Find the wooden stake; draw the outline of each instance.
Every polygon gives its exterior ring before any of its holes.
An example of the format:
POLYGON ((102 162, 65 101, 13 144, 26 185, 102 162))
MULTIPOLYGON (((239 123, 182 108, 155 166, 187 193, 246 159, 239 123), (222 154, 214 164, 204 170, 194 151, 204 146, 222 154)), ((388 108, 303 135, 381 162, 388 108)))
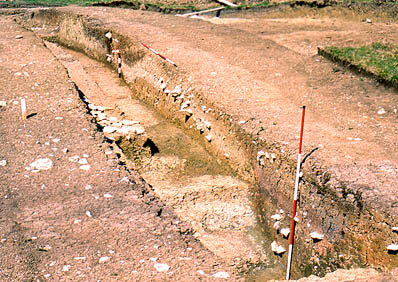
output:
POLYGON ((26 120, 27 118, 26 102, 25 99, 22 98, 21 101, 21 106, 22 116, 22 120, 26 120))

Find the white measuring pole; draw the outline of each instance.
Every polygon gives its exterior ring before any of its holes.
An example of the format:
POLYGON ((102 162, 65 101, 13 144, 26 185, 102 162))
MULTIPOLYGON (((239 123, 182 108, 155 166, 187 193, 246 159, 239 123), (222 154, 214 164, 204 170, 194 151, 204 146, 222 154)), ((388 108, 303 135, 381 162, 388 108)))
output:
POLYGON ((302 109, 302 113, 301 128, 300 133, 299 152, 297 162, 296 176, 295 183, 294 197, 293 206, 292 222, 291 227, 290 240, 289 247, 288 260, 286 276, 286 280, 290 280, 290 273, 293 249, 294 233, 296 218, 296 211, 298 196, 299 183, 300 179, 301 161, 302 140, 303 138, 304 121, 305 113, 305 106, 303 106, 302 109))

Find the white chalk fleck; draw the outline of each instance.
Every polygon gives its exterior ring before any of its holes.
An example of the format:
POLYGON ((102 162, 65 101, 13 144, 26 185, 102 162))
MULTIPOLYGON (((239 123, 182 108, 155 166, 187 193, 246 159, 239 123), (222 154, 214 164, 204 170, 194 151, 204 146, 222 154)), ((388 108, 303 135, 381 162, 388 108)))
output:
POLYGON ((92 216, 91 212, 90 211, 86 211, 86 215, 91 218, 92 216))
POLYGON ((74 257, 74 260, 84 260, 87 258, 84 256, 80 256, 78 257, 74 257))
POLYGON ((88 164, 88 162, 86 158, 83 158, 79 160, 78 163, 82 165, 88 164))
POLYGON ((62 269, 63 272, 66 272, 70 270, 71 268, 71 266, 69 265, 64 265, 62 269))
POLYGON ((156 263, 155 265, 154 263, 154 268, 159 272, 167 272, 170 268, 171 267, 167 264, 163 263, 156 263))
POLYGON ((72 162, 76 162, 81 158, 77 155, 70 157, 67 159, 72 162))
POLYGON ((278 221, 282 219, 282 216, 279 214, 275 214, 271 216, 271 219, 278 221))
POLYGON ((377 113, 377 114, 382 115, 387 113, 385 109, 383 108, 382 108, 378 110, 377 113))
POLYGON ((230 277, 230 275, 226 272, 218 272, 214 274, 213 277, 217 278, 221 278, 226 279, 230 277))
POLYGON ((88 171, 91 167, 90 165, 83 165, 79 167, 80 169, 88 171))
POLYGON ((109 261, 110 259, 111 258, 107 256, 103 256, 105 257, 101 257, 99 260, 99 263, 104 263, 109 261))
POLYGON ((0 162, 0 166, 4 166, 3 167, 7 165, 7 161, 5 160, 1 160, 0 162))

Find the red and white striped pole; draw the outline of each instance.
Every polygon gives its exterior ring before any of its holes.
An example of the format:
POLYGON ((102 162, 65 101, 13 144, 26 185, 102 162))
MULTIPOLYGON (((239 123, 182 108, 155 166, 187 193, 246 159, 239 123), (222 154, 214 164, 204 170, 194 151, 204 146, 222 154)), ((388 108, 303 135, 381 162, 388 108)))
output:
POLYGON ((302 113, 301 128, 300 133, 299 152, 297 162, 297 163, 295 186, 294 194, 293 209, 292 219, 291 230, 289 247, 288 260, 286 276, 286 280, 290 280, 290 272, 292 257, 293 248, 294 234, 296 218, 296 211, 298 196, 298 191, 300 178, 301 162, 302 141, 303 137, 304 124, 305 110, 306 106, 302 106, 302 113))
POLYGON ((118 54, 118 75, 120 79, 121 77, 121 56, 120 51, 116 54, 118 54))
POLYGON ((150 47, 143 43, 141 43, 143 46, 152 52, 168 62, 176 67, 178 66, 172 61, 166 57, 162 55, 158 52, 150 47))

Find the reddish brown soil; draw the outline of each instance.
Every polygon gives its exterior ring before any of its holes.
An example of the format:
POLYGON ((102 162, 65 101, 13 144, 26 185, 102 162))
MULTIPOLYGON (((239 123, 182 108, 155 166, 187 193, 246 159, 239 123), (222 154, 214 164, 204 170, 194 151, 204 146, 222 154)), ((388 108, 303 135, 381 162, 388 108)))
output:
MULTIPOLYGON (((398 171, 397 138, 397 89, 388 88, 370 79, 339 67, 316 54, 317 47, 325 45, 345 45, 358 46, 376 41, 397 44, 398 23, 375 18, 369 24, 363 21, 368 15, 359 16, 337 12, 332 9, 322 15, 307 9, 255 14, 229 15, 224 18, 203 20, 177 18, 173 16, 118 9, 69 7, 62 10, 85 14, 106 26, 117 30, 149 45, 177 63, 179 70, 212 102, 225 112, 231 113, 235 122, 246 121, 242 126, 246 131, 272 143, 278 143, 291 160, 296 158, 298 108, 306 103, 308 111, 305 135, 305 154, 318 147, 304 168, 310 170, 314 166, 327 168, 335 179, 341 180, 361 192, 365 201, 373 208, 389 214, 392 224, 398 225, 397 217, 398 201, 396 192, 398 171)), ((137 178, 124 171, 115 171, 103 153, 108 149, 85 116, 63 70, 56 62, 49 64, 53 59, 32 34, 24 33, 24 39, 17 41, 14 36, 21 30, 4 18, 7 28, 2 37, 1 54, 3 92, 1 99, 7 100, 7 106, 1 113, 3 146, 1 151, 8 164, 1 168, 4 172, 4 215, 2 231, 6 240, 1 245, 6 253, 18 252, 18 256, 5 256, 3 265, 13 265, 7 275, 19 279, 28 273, 30 277, 43 279, 45 274, 72 280, 113 279, 116 273, 121 279, 162 280, 181 280, 189 276, 202 278, 196 271, 201 270, 210 275, 218 271, 233 273, 188 235, 181 235, 179 230, 186 230, 187 226, 177 227, 172 213, 163 207, 159 218, 161 204, 156 202, 147 187, 120 183, 125 175, 137 184, 137 178), (54 166, 50 171, 33 173, 24 169, 40 155, 54 158, 54 166), (30 113, 38 113, 24 122, 18 120, 19 106, 12 103, 26 94, 30 113), (88 154, 91 167, 89 172, 79 170, 75 163, 69 163, 68 156, 88 154), (172 274, 159 274, 154 270, 151 256, 170 265, 172 274), (192 260, 176 261, 182 249, 189 254, 192 260), (109 255, 111 261, 99 265, 98 258, 109 255), (62 272, 63 265, 73 265, 70 271, 62 272), (104 193, 110 193, 115 197, 104 200, 104 193), (113 222, 109 229, 104 229, 104 222, 113 222), (86 255, 84 262, 72 258, 86 255), (89 218, 84 214, 89 209, 93 217, 89 218), (52 138, 61 138, 60 143, 53 143, 52 138), (86 184, 92 185, 92 190, 84 190, 86 184), (69 153, 62 153, 62 147, 69 148, 69 153), (78 225, 72 223, 76 219, 83 219, 78 225), (53 119, 57 116, 64 117, 60 122, 53 119), (53 247, 46 251, 40 245, 53 247), (33 86, 36 76, 39 86, 33 86), (150 193, 142 197, 142 190, 150 193), (27 68, 29 77, 23 73, 27 68), (192 250, 184 249, 192 245, 192 250), (32 235, 39 239, 31 240, 32 235), (43 111, 43 99, 46 103, 43 111)), ((397 237, 391 237, 387 243, 392 243, 397 237)))
POLYGON ((2 28, 0 32, 0 99, 8 104, 0 109, 0 160, 6 160, 6 165, 0 167, 0 281, 209 281, 218 280, 211 276, 220 271, 226 271, 233 277, 233 270, 207 250, 190 234, 190 227, 181 221, 154 196, 149 186, 144 183, 136 173, 129 171, 118 165, 118 158, 91 121, 73 85, 69 83, 67 73, 33 33, 24 31, 9 18, 2 16, 0 22, 2 28), (27 169, 31 163, 40 158, 49 158, 53 165, 50 169, 37 172, 27 169), (21 121, 20 98, 26 99, 29 119, 21 121), (153 265, 157 263, 165 263, 171 267, 167 272, 158 272, 153 265), (90 166, 89 170, 80 169, 84 158, 90 166), (16 35, 22 35, 23 39, 16 39, 16 35))

